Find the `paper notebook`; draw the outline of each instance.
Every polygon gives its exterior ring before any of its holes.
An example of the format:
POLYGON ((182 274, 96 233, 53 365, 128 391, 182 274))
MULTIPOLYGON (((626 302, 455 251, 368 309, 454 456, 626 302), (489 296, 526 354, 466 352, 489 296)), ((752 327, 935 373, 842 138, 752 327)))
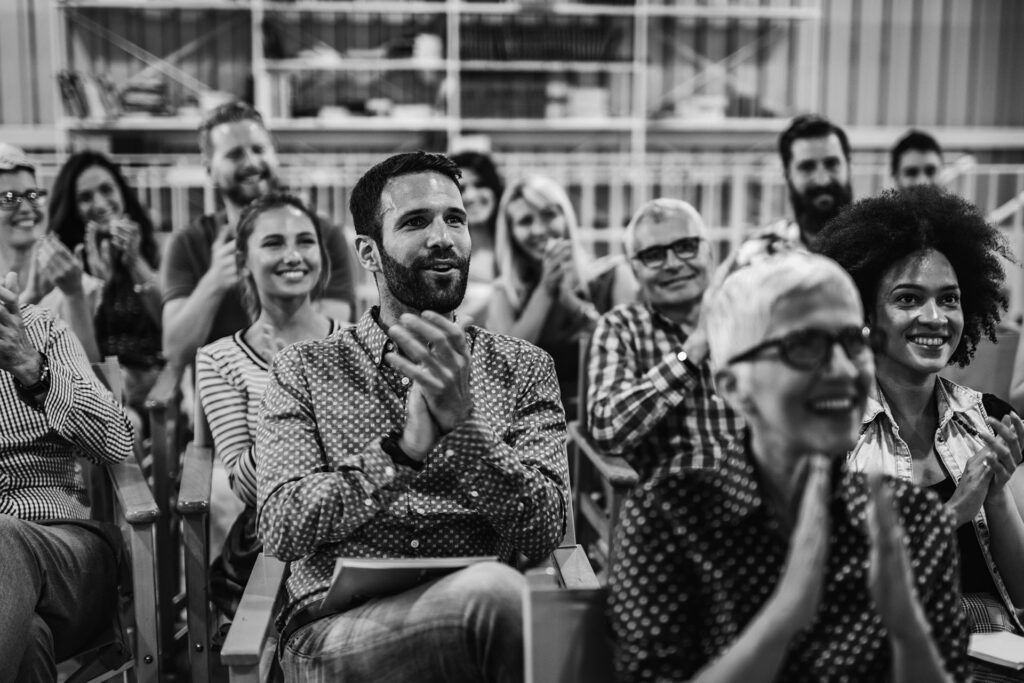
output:
POLYGON ((369 558, 337 558, 331 585, 321 604, 321 609, 327 612, 340 612, 373 598, 396 594, 420 584, 479 562, 496 561, 497 556, 478 556, 472 557, 422 558, 395 558, 391 559, 369 558))
POLYGON ((1024 668, 1024 638, 1008 632, 997 632, 993 633, 971 634, 967 654, 984 661, 1018 670, 1024 668))

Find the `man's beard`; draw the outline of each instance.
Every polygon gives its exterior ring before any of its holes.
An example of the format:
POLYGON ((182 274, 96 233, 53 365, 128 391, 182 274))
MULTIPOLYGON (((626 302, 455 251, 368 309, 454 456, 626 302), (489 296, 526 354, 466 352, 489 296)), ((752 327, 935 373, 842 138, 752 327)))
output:
POLYGON ((381 244, 379 249, 384 278, 390 292, 401 303, 417 311, 431 310, 439 313, 446 314, 454 310, 463 302, 468 282, 469 258, 460 257, 451 249, 433 252, 429 256, 416 258, 409 267, 402 264, 390 256, 381 244), (426 273, 427 269, 438 260, 452 261, 454 265, 452 277, 446 278, 426 273), (439 285, 438 282, 447 278, 447 284, 439 285))
POLYGON ((801 195, 793 188, 792 183, 788 183, 791 201, 797 221, 805 238, 816 236, 827 223, 838 215, 843 208, 852 202, 852 189, 849 183, 842 185, 833 180, 829 185, 819 187, 809 188, 801 195), (831 206, 823 209, 815 205, 814 200, 821 195, 831 196, 833 200, 831 206))
POLYGON ((264 166, 260 173, 260 180, 267 182, 267 189, 264 191, 258 182, 254 192, 250 192, 243 183, 234 178, 232 184, 222 189, 224 196, 236 205, 242 207, 246 206, 254 200, 262 196, 267 192, 277 189, 279 184, 277 178, 273 175, 268 167, 264 166))

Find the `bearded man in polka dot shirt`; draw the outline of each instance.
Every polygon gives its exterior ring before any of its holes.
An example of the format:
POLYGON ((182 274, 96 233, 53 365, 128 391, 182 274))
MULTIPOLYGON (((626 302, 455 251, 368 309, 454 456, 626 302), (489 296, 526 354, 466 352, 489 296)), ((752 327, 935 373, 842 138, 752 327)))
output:
POLYGON ((444 156, 419 152, 393 156, 369 170, 355 186, 350 200, 360 264, 375 276, 381 302, 353 325, 326 338, 290 346, 275 358, 256 436, 258 530, 268 554, 290 562, 286 601, 279 617, 282 668, 288 680, 403 681, 521 681, 523 673, 521 600, 526 581, 511 565, 521 556, 538 561, 556 548, 564 534, 568 493, 564 418, 553 362, 545 353, 523 341, 456 324, 452 313, 462 301, 468 276, 470 241, 456 165, 444 156), (501 562, 484 562, 392 596, 376 598, 340 613, 324 614, 318 607, 330 583, 336 557, 441 557, 445 556, 497 556, 501 562))

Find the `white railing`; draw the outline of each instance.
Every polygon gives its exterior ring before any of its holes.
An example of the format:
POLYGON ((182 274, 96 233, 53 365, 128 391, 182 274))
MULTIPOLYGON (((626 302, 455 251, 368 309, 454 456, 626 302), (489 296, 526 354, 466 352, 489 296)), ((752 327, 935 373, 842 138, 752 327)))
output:
MULTIPOLYGON (((646 166, 639 173, 631 169, 628 153, 588 153, 509 153, 498 159, 506 179, 515 179, 534 172, 549 176, 567 187, 580 216, 584 237, 599 254, 619 251, 622 229, 634 208, 634 183, 642 183, 645 197, 663 196, 678 197, 691 202, 704 216, 721 259, 753 230, 789 214, 788 191, 775 153, 648 153, 646 166)), ((119 157, 128 177, 161 230, 169 233, 197 214, 213 210, 217 200, 197 156, 119 157)), ((981 164, 962 156, 947 167, 943 179, 949 189, 976 203, 1002 229, 1018 259, 1024 254, 1024 165, 981 164)), ((364 154, 281 155, 283 181, 320 212, 349 229, 348 193, 363 172, 382 157, 364 154)), ((854 197, 868 196, 890 185, 888 170, 882 157, 852 167, 854 197)), ((1024 270, 1012 264, 1007 269, 1011 298, 1011 315, 1016 320, 1024 311, 1024 270)), ((59 165, 56 158, 42 159, 39 179, 49 187, 59 165)))

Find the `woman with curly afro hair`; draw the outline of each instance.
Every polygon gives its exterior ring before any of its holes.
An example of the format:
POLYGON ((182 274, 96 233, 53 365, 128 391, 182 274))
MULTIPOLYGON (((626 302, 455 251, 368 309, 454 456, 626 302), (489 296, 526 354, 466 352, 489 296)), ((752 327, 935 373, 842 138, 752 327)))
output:
POLYGON ((881 470, 933 490, 943 499, 957 526, 960 549, 962 601, 973 632, 1003 630, 1024 633, 1014 608, 1024 604, 1024 475, 1013 476, 1022 458, 1024 424, 1003 400, 958 385, 938 375, 949 363, 968 364, 983 333, 992 340, 1008 299, 1003 293, 1004 273, 998 257, 1013 258, 1001 236, 971 203, 935 188, 923 187, 884 194, 857 202, 831 222, 820 235, 819 252, 840 263, 853 278, 861 294, 867 318, 877 340, 876 381, 862 425, 861 436, 848 458, 854 470, 881 470))

